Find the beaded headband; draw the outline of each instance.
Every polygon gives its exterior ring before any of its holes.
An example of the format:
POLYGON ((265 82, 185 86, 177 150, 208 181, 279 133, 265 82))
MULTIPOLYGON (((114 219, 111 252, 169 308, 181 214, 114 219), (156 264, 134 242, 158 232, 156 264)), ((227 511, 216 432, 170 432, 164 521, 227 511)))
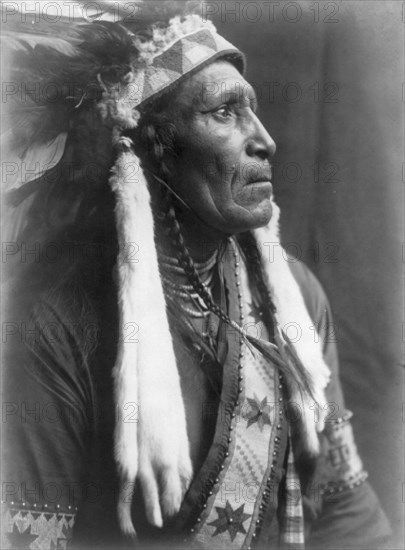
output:
POLYGON ((106 85, 99 79, 100 84, 104 90, 104 99, 99 106, 106 118, 111 117, 115 125, 121 109, 120 125, 124 128, 135 128, 139 118, 138 107, 162 94, 167 92, 182 81, 209 64, 219 59, 225 59, 233 63, 243 75, 246 67, 244 54, 216 32, 214 25, 208 21, 204 22, 198 15, 190 15, 182 19, 175 17, 171 20, 167 29, 154 28, 152 40, 144 41, 133 35, 133 39, 138 55, 132 64, 132 71, 126 75, 125 79, 118 84, 106 85))
POLYGON ((236 64, 242 74, 245 69, 245 62, 243 54, 225 39, 212 30, 210 25, 182 37, 176 41, 160 54, 153 58, 152 63, 146 67, 144 71, 137 73, 137 84, 139 88, 139 104, 151 99, 170 88, 175 84, 219 58, 227 58, 236 64))

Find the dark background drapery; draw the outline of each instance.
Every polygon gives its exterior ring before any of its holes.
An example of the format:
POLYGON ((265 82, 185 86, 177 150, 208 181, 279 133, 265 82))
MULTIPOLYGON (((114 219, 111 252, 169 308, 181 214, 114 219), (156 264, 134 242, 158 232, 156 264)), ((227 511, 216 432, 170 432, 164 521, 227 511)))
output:
POLYGON ((260 100, 259 116, 277 144, 274 181, 275 196, 282 209, 282 240, 290 253, 300 257, 316 274, 325 288, 333 310, 341 367, 341 376, 347 407, 355 413, 353 421, 358 446, 371 480, 400 540, 403 511, 403 458, 404 450, 402 417, 403 387, 403 284, 402 280, 403 202, 403 102, 402 95, 403 69, 403 7, 401 2, 358 1, 328 2, 207 2, 206 7, 221 33, 245 52, 248 60, 247 79, 253 83, 260 100))
POLYGON ((210 13, 220 33, 245 52, 248 59, 247 79, 254 84, 259 97, 259 115, 277 144, 274 180, 275 196, 282 209, 282 239, 289 252, 300 257, 317 275, 327 292, 333 311, 341 365, 341 378, 348 408, 354 412, 353 422, 359 450, 374 486, 397 534, 397 541, 403 540, 402 530, 405 478, 403 470, 404 441, 403 350, 405 327, 403 316, 403 224, 404 176, 403 97, 403 40, 405 12, 401 1, 338 0, 327 2, 206 0, 204 13, 210 13))

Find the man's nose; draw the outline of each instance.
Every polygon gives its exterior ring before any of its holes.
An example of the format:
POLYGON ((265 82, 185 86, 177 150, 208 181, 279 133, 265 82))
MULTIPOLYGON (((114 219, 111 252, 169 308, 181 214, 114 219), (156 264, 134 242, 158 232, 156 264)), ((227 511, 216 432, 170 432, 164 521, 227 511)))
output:
POLYGON ((276 151, 276 144, 256 115, 252 113, 252 118, 251 135, 247 144, 247 152, 249 156, 257 156, 264 160, 271 159, 274 155, 276 151))

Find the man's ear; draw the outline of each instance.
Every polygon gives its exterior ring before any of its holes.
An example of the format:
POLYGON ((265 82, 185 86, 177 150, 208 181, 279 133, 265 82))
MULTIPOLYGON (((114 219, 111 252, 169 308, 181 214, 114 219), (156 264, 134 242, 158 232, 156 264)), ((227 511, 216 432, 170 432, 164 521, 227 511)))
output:
POLYGON ((165 179, 175 172, 175 163, 181 153, 181 138, 184 115, 182 105, 177 104, 175 93, 173 92, 164 96, 150 104, 145 111, 141 113, 141 119, 138 128, 127 132, 128 137, 130 137, 134 143, 134 147, 137 154, 146 168, 163 179, 165 179))
POLYGON ((150 155, 150 159, 157 170, 157 174, 164 179, 169 178, 176 172, 176 163, 181 153, 181 147, 179 138, 181 131, 180 113, 171 112, 170 115, 164 115, 157 120, 149 130, 149 136, 150 142, 149 147, 150 155))

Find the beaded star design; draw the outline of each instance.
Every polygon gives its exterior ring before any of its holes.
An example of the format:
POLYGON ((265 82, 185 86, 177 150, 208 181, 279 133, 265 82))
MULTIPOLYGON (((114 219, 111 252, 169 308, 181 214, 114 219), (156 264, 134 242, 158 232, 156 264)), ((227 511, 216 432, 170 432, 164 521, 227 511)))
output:
POLYGON ((215 507, 218 517, 216 520, 207 524, 216 527, 216 531, 211 536, 215 536, 228 531, 232 541, 233 541, 238 533, 247 534, 243 524, 251 515, 244 513, 244 503, 234 511, 231 505, 227 500, 225 508, 215 507))
POLYGON ((263 316, 263 313, 261 305, 254 303, 253 300, 251 302, 247 302, 247 306, 249 309, 247 313, 248 318, 249 317, 253 317, 253 318, 258 316, 261 317, 263 316))
POLYGON ((32 534, 31 531, 31 525, 28 526, 24 531, 20 532, 20 531, 15 523, 13 526, 13 531, 10 533, 6 533, 12 548, 26 549, 30 549, 30 544, 38 538, 38 535, 32 534))
POLYGON ((246 398, 250 408, 250 410, 244 415, 247 420, 247 429, 256 422, 262 432, 265 425, 271 425, 270 417, 268 412, 270 407, 267 400, 266 396, 261 402, 255 393, 253 398, 246 398))

